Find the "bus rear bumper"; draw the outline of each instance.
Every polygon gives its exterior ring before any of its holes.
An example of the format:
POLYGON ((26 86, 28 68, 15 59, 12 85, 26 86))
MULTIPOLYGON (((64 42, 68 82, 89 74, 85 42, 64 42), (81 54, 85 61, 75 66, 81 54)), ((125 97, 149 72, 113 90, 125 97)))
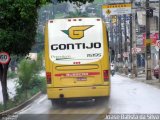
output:
POLYGON ((68 98, 85 98, 92 97, 90 98, 108 96, 110 95, 110 87, 108 86, 91 86, 89 87, 76 87, 60 88, 47 88, 47 92, 49 100, 50 99, 60 99, 65 98, 63 99, 68 98))

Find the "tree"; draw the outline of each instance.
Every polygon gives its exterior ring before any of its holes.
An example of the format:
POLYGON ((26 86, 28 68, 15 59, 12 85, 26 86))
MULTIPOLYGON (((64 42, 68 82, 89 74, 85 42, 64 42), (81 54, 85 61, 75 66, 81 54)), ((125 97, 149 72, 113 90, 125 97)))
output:
MULTIPOLYGON (((60 2, 67 2, 67 1, 75 3, 79 2, 85 4, 88 2, 93 2, 95 0, 58 0, 60 2)), ((52 2, 57 1, 57 0, 51 0, 52 2)))
POLYGON ((69 15, 66 16, 66 18, 81 17, 88 17, 89 16, 88 13, 84 12, 79 12, 81 11, 76 10, 76 12, 69 12, 69 15))
POLYGON ((28 97, 27 92, 31 84, 30 85, 32 77, 34 73, 34 69, 35 61, 33 61, 24 59, 20 62, 18 70, 19 81, 18 82, 20 87, 21 85, 22 90, 21 88, 22 91, 20 92, 25 91, 25 92, 26 97, 28 97))
MULTIPOLYGON (((32 45, 34 45, 35 41, 36 30, 37 20, 37 10, 39 6, 48 1, 42 0, 1 0, 0 3, 0 50, 1 52, 4 51, 9 53, 10 56, 11 54, 18 55, 26 55, 31 49, 32 45)), ((7 80, 7 72, 9 63, 7 64, 0 64, 0 79, 2 87, 3 96, 4 108, 6 108, 6 104, 8 100, 7 83, 6 78, 7 80)))
POLYGON ((88 2, 93 2, 95 0, 57 0, 60 2, 67 2, 68 1, 72 3, 77 5, 77 7, 79 7, 84 4, 86 4, 88 2))

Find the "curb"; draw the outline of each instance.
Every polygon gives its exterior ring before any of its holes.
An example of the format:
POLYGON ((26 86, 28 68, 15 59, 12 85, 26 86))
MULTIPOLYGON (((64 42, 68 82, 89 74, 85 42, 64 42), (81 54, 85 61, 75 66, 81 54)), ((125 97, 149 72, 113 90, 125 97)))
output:
POLYGON ((5 111, 1 112, 0 113, 0 118, 3 116, 12 114, 22 109, 31 103, 36 99, 43 93, 39 92, 36 94, 28 100, 21 104, 15 107, 5 111))
MULTIPOLYGON (((118 72, 116 72, 116 74, 121 76, 126 77, 132 79, 136 79, 138 77, 132 76, 133 77, 123 74, 122 72, 122 74, 118 72)), ((144 73, 141 73, 137 75, 142 75, 144 73)))
POLYGON ((129 77, 127 78, 134 79, 130 77, 127 76, 129 75, 122 74, 118 72, 116 72, 116 74, 124 77, 129 77))
MULTIPOLYGON (((144 83, 149 85, 154 86, 159 89, 160 89, 160 84, 159 80, 158 80, 154 78, 151 79, 153 80, 147 80, 144 78, 145 79, 141 79, 144 77, 140 78, 134 77, 135 78, 129 77, 128 76, 123 74, 118 73, 116 74, 124 77, 129 78, 133 80, 137 80, 136 81, 144 83)), ((140 75, 140 74, 139 73, 139 75, 140 75)))

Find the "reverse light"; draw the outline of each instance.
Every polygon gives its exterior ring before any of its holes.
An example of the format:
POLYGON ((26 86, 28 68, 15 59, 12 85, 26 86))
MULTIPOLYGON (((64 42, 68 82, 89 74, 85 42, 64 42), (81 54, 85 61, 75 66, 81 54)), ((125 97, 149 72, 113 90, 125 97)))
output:
POLYGON ((107 70, 105 70, 103 71, 104 81, 108 81, 109 79, 109 71, 107 70))
POLYGON ((47 84, 51 84, 51 72, 46 72, 46 74, 47 84))

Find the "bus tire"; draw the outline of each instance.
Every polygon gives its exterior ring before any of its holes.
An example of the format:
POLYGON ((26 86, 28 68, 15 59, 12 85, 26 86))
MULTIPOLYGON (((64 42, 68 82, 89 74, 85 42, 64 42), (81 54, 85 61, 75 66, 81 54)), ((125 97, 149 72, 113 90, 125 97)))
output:
POLYGON ((64 100, 51 100, 53 106, 58 105, 56 106, 61 106, 66 104, 66 101, 64 100))

